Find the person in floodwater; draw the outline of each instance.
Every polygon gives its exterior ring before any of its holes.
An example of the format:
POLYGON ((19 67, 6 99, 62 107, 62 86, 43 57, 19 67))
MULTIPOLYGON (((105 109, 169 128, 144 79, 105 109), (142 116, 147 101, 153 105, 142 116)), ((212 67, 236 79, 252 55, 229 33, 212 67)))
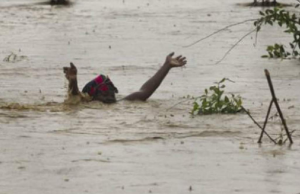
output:
MULTIPOLYGON (((106 103, 112 103, 116 102, 115 94, 118 93, 118 89, 113 84, 109 77, 102 75, 97 76, 97 77, 85 85, 81 93, 78 88, 77 77, 77 69, 72 62, 69 67, 64 67, 63 69, 65 76, 69 82, 69 88, 68 86, 69 95, 74 96, 79 96, 82 101, 88 101, 97 100, 106 103)), ((145 101, 154 93, 170 70, 175 67, 180 67, 184 66, 187 62, 185 57, 181 56, 173 57, 175 52, 173 52, 167 56, 165 62, 161 68, 156 72, 156 74, 143 84, 139 91, 130 94, 122 99, 134 101, 133 100, 145 101)))

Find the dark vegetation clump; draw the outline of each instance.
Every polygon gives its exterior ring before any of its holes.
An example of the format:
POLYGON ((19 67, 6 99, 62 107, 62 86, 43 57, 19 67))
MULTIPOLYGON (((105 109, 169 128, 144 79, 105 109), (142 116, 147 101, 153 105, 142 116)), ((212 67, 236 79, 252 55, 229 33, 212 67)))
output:
POLYGON ((52 5, 69 5, 70 3, 70 1, 68 0, 51 0, 50 3, 52 5))
POLYGON ((271 1, 273 0, 254 0, 253 2, 243 3, 239 3, 237 4, 241 6, 252 7, 287 7, 292 6, 291 4, 283 3, 282 2, 278 2, 275 0, 271 1))
POLYGON ((253 4, 251 5, 254 6, 276 6, 281 5, 275 0, 272 1, 272 2, 269 0, 265 0, 257 1, 259 0, 254 0, 253 4))

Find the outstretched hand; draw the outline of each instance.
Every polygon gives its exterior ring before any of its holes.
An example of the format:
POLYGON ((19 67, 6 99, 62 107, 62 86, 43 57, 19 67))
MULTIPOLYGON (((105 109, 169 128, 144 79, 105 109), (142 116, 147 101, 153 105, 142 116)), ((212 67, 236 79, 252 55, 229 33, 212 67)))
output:
POLYGON ((171 67, 180 67, 184 66, 187 62, 186 57, 184 57, 181 55, 178 56, 173 58, 173 57, 175 53, 174 52, 170 53, 166 58, 166 62, 165 63, 169 65, 171 67))

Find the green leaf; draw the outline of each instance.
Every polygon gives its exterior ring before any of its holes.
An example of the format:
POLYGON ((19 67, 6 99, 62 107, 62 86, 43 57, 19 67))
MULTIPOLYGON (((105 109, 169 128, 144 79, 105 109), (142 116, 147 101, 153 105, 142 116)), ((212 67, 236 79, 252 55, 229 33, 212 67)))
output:
POLYGON ((282 57, 281 56, 281 55, 278 51, 274 51, 274 55, 278 58, 282 57))
POLYGON ((298 51, 293 51, 293 56, 298 56, 299 55, 298 51))
POLYGON ((223 78, 222 80, 218 82, 219 84, 224 82, 226 79, 227 78, 223 78))
POLYGON ((239 108, 242 104, 242 101, 240 97, 239 100, 237 101, 237 105, 239 108))
POLYGON ((267 15, 270 15, 274 13, 274 11, 270 9, 268 9, 265 11, 267 15))
POLYGON ((267 21, 267 23, 271 25, 272 26, 273 26, 273 22, 271 21, 267 21))
POLYGON ((220 91, 219 96, 220 99, 222 95, 223 95, 224 91, 220 91))
POLYGON ((229 99, 226 95, 225 97, 225 102, 228 103, 229 101, 229 99))
POLYGON ((268 52, 270 58, 273 58, 275 56, 270 52, 268 52))
POLYGON ((272 52, 274 49, 274 47, 270 45, 270 46, 267 47, 267 51, 272 52))

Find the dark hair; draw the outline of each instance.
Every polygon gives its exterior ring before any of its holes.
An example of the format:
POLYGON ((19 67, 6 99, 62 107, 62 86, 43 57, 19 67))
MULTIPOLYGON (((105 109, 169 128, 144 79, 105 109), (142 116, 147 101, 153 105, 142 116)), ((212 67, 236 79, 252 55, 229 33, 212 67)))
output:
POLYGON ((94 100, 98 100, 105 103, 112 103, 116 102, 115 92, 116 93, 118 93, 118 89, 115 87, 113 83, 108 76, 100 75, 98 76, 93 80, 86 84, 82 91, 84 93, 88 93, 93 99, 94 100))

